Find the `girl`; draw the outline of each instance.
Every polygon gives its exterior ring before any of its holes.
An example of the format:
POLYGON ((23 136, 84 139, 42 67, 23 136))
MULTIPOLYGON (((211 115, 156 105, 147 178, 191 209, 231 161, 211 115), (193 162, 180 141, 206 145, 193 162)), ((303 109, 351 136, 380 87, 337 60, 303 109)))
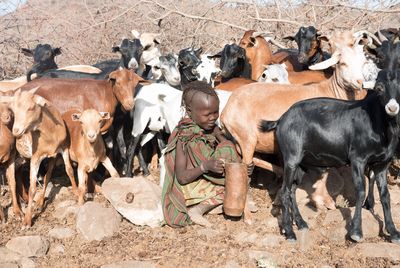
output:
POLYGON ((162 199, 165 222, 172 227, 179 227, 194 223, 205 226, 211 226, 210 222, 204 218, 203 214, 223 203, 224 185, 225 180, 223 176, 225 161, 236 162, 240 160, 232 142, 226 139, 216 124, 219 114, 219 99, 214 89, 205 82, 195 81, 187 85, 182 97, 183 105, 186 110, 186 115, 179 123, 172 133, 165 151, 165 158, 166 174, 163 187, 162 199))

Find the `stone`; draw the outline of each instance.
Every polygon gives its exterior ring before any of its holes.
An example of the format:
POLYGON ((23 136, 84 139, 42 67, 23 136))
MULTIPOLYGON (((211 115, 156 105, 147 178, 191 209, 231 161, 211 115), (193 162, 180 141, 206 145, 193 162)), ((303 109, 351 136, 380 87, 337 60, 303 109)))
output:
MULTIPOLYGON (((47 186, 46 189, 45 198, 51 199, 53 198, 55 194, 54 191, 52 193, 53 187, 54 187, 52 182, 50 181, 47 186), (52 196, 49 195, 52 194, 52 196)), ((42 189, 41 187, 41 190, 37 192, 37 193, 34 198, 34 201, 37 202, 39 198, 42 194, 43 187, 42 189)))
POLYGON ((348 209, 338 209, 334 210, 327 210, 326 213, 325 217, 322 223, 323 226, 329 226, 342 222, 344 219, 343 213, 345 213, 345 210, 347 214, 350 214, 350 210, 348 209))
POLYGON ((347 222, 343 221, 342 222, 334 225, 329 228, 320 228, 320 232, 330 240, 331 242, 340 244, 344 244, 346 240, 347 231, 345 227, 347 222))
POLYGON ((400 261, 400 245, 398 245, 391 243, 381 242, 377 242, 379 243, 362 243, 358 244, 351 250, 350 250, 349 254, 360 253, 365 257, 374 258, 388 258, 392 261, 400 261))
POLYGON ((28 258, 24 257, 26 258, 22 258, 20 262, 20 268, 35 268, 36 266, 35 262, 32 259, 28 258))
POLYGON ((49 242, 45 237, 39 236, 22 236, 20 237, 15 237, 8 241, 6 245, 7 248, 20 254, 26 257, 38 257, 46 255, 47 252, 49 248, 50 243, 49 242))
POLYGON ((5 247, 0 247, 0 261, 6 263, 16 262, 20 260, 23 256, 22 256, 16 252, 13 251, 5 247))
POLYGON ((134 224, 139 225, 146 225, 152 227, 160 227, 164 219, 162 210, 161 199, 161 194, 162 190, 160 186, 157 185, 148 179, 142 176, 135 176, 135 178, 111 178, 104 181, 102 185, 102 192, 112 205, 121 215, 134 224))
POLYGON ((75 231, 69 228, 55 228, 49 231, 49 236, 58 239, 63 239, 68 238, 74 235, 75 233, 75 231))
POLYGON ((61 244, 55 244, 57 245, 52 245, 49 250, 49 253, 47 254, 54 255, 63 255, 65 252, 65 247, 61 244))
POLYGON ((119 230, 121 219, 120 215, 112 208, 103 208, 100 204, 93 202, 86 202, 79 210, 77 215, 76 224, 78 232, 82 235, 85 239, 90 241, 95 240, 101 241, 104 237, 110 237, 119 230))
POLYGON ((100 267, 103 268, 129 268, 133 267, 138 268, 155 268, 156 266, 153 262, 149 261, 143 261, 130 260, 126 261, 123 261, 115 263, 104 265, 100 267))
POLYGON ((66 200, 64 201, 63 201, 55 205, 55 209, 66 208, 72 206, 74 206, 77 202, 74 200, 66 200))
POLYGON ((64 201, 59 203, 55 206, 55 210, 53 214, 54 217, 61 220, 61 219, 65 219, 69 215, 71 214, 75 216, 79 210, 79 208, 76 201, 74 200, 66 200, 64 201))

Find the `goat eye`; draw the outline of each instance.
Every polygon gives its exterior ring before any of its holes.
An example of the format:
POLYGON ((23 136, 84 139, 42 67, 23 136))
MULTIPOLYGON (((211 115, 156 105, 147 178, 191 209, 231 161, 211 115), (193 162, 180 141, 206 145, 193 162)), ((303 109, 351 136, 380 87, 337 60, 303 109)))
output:
POLYGON ((262 76, 262 78, 266 78, 266 74, 263 73, 262 76))
POLYGON ((146 45, 144 48, 144 50, 148 50, 151 46, 152 45, 146 45))
POLYGON ((340 66, 344 66, 342 67, 347 66, 347 63, 343 62, 342 62, 341 61, 340 66))

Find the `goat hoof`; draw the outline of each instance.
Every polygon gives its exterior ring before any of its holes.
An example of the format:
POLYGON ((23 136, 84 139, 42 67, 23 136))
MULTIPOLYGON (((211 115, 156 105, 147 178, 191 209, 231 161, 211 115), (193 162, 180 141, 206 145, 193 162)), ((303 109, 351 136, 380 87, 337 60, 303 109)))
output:
POLYGON ((301 222, 303 223, 299 222, 301 223, 296 224, 298 228, 298 230, 308 230, 309 228, 307 223, 305 222, 301 222))
POLYGON ((297 240, 296 237, 295 233, 292 231, 288 231, 290 232, 283 231, 284 234, 287 241, 291 242, 295 242, 297 240))
POLYGON ((350 238, 354 241, 357 242, 361 242, 363 237, 361 236, 363 235, 357 234, 353 234, 349 236, 351 237, 350 238))

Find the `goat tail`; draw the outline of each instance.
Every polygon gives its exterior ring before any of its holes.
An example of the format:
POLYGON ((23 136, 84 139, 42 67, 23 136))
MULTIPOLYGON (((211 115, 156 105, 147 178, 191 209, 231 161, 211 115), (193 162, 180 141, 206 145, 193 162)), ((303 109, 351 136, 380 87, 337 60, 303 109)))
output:
POLYGON ((273 121, 261 120, 259 127, 259 130, 262 132, 269 132, 275 130, 279 122, 279 120, 275 121, 273 121))

